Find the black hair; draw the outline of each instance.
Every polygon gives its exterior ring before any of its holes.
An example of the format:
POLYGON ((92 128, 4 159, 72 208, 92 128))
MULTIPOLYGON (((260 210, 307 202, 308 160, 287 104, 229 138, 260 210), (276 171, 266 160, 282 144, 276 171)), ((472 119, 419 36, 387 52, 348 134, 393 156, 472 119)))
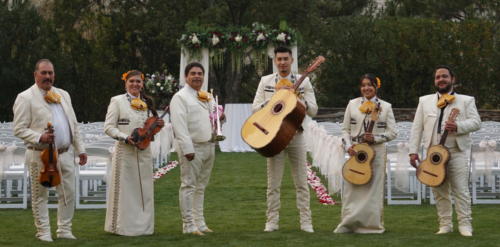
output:
POLYGON ((193 67, 197 67, 201 69, 204 75, 205 71, 204 68, 202 64, 197 62, 193 62, 189 64, 186 67, 184 72, 186 77, 188 76, 189 72, 193 67))
POLYGON ((371 84, 375 89, 376 90, 378 89, 376 76, 374 74, 370 73, 365 73, 367 74, 362 75, 359 80, 360 84, 361 86, 361 84, 364 79, 368 79, 369 80, 371 84))
POLYGON ((434 78, 436 74, 436 71, 439 69, 447 69, 451 77, 454 78, 455 76, 454 72, 453 71, 450 66, 446 65, 440 65, 436 66, 436 67, 434 71, 434 78))
POLYGON ((286 53, 286 52, 290 54, 291 56, 292 54, 291 48, 290 50, 288 47, 281 46, 279 46, 275 48, 274 51, 275 56, 278 53, 286 53))

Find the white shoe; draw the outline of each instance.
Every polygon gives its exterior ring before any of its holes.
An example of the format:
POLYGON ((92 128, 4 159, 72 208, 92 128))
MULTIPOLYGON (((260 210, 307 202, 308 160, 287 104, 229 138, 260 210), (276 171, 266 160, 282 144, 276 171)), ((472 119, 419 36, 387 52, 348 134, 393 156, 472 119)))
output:
POLYGON ((190 234, 199 236, 203 236, 206 235, 202 232, 197 230, 196 231, 186 232, 183 233, 186 234, 190 234))
POLYGON ((440 227, 438 232, 434 233, 439 235, 444 234, 451 233, 453 231, 452 227, 448 226, 444 226, 440 227))
POLYGON ((44 234, 36 237, 41 241, 48 242, 53 242, 53 240, 50 234, 50 233, 48 234, 44 234))
POLYGON ((472 227, 468 226, 459 226, 459 228, 458 228, 461 235, 467 237, 471 237, 472 235, 472 227))
POLYGON ((270 232, 277 231, 279 228, 280 227, 276 224, 272 223, 266 223, 265 227, 264 232, 270 232))
POLYGON ((202 229, 204 230, 200 230, 201 232, 206 233, 213 233, 213 230, 209 229, 211 228, 206 227, 204 228, 202 229))
POLYGON ((312 233, 314 233, 313 226, 311 225, 303 225, 305 226, 301 226, 300 229, 305 232, 312 233))
POLYGON ((60 232, 58 233, 57 234, 57 238, 60 239, 70 239, 74 240, 78 239, 71 233, 73 232, 60 232))

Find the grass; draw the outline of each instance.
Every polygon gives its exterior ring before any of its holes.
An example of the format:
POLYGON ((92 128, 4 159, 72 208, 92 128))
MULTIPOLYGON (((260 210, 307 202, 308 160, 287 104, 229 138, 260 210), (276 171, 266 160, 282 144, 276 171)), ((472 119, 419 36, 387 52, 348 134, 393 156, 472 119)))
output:
MULTIPOLYGON (((473 224, 475 232, 472 238, 461 237, 455 227, 455 232, 442 236, 432 234, 437 230, 437 220, 435 206, 426 204, 419 206, 386 206, 384 210, 386 233, 379 235, 333 234, 333 230, 339 221, 341 207, 337 205, 331 206, 320 205, 311 190, 311 204, 315 233, 311 234, 300 231, 298 212, 295 206, 295 193, 289 167, 285 171, 281 193, 282 204, 280 218, 280 231, 269 233, 263 232, 265 221, 266 199, 266 172, 265 159, 254 153, 217 153, 216 161, 209 186, 206 191, 205 212, 207 223, 215 232, 202 237, 182 234, 178 199, 179 177, 179 168, 175 169, 155 183, 155 232, 153 236, 130 237, 117 236, 103 232, 104 224, 105 210, 76 210, 73 222, 73 232, 79 240, 56 240, 52 243, 42 243, 36 239, 31 209, 25 210, 6 209, 0 211, 0 246, 164 246, 385 246, 500 246, 500 235, 497 230, 500 225, 500 205, 473 205, 473 224)), ((56 223, 56 210, 50 210, 53 237, 55 237, 56 223)))

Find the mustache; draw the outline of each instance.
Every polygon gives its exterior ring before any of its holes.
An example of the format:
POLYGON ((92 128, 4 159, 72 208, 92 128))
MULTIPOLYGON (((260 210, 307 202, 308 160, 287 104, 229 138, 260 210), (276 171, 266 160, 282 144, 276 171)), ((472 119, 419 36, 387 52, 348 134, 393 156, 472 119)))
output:
POLYGON ((52 83, 52 80, 48 78, 46 79, 45 79, 41 82, 48 82, 52 83))

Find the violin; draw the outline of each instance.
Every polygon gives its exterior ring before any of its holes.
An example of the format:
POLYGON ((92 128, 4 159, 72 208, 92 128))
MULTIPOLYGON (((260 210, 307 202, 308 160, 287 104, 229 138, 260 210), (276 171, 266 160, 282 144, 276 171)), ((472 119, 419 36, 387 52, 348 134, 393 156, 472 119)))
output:
MULTIPOLYGON (((58 169, 57 164, 57 160, 58 156, 57 149, 54 148, 54 141, 52 141, 47 148, 41 151, 40 156, 43 163, 43 167, 40 173, 39 177, 39 181, 42 186, 50 188, 59 185, 61 182, 61 176, 58 169)), ((50 121, 47 125, 46 131, 49 133, 54 133, 54 129, 50 121)))
POLYGON ((166 106, 162 115, 158 117, 157 113, 147 119, 144 124, 144 127, 140 128, 135 128, 132 133, 131 137, 134 142, 136 147, 141 150, 145 150, 150 144, 153 139, 154 135, 159 132, 162 128, 164 126, 158 126, 157 121, 159 119, 163 119, 167 112, 168 114, 169 106, 166 106))

